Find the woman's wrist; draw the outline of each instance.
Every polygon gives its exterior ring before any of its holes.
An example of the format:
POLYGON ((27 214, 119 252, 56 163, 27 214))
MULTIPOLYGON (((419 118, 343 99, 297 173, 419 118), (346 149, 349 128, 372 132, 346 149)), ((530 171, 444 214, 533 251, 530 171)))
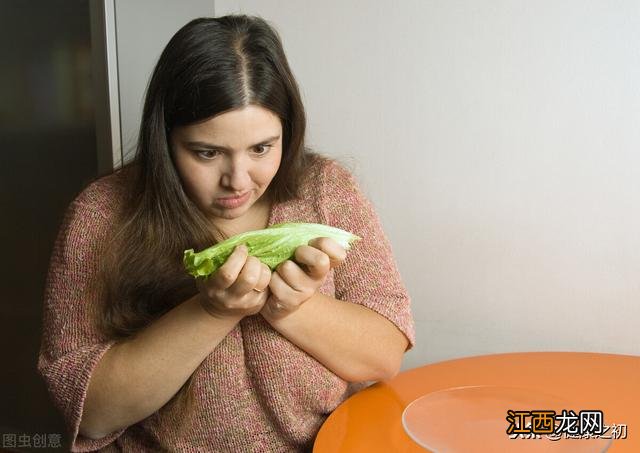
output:
POLYGON ((244 316, 236 313, 232 314, 228 314, 222 313, 214 308, 213 304, 205 297, 199 293, 194 296, 194 304, 199 307, 200 310, 210 318, 215 319, 219 321, 236 323, 240 321, 244 316))
POLYGON ((301 308, 310 303, 317 296, 318 292, 316 291, 311 297, 299 304, 290 306, 279 302, 273 295, 265 304, 260 313, 270 325, 275 328, 278 325, 286 324, 296 317, 295 315, 301 311, 301 308))

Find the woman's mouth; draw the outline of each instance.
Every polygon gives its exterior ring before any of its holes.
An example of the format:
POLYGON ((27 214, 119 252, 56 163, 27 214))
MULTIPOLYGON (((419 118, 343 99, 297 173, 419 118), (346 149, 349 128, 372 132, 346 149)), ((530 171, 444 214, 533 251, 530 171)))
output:
POLYGON ((236 208, 243 205, 248 201, 250 196, 250 191, 238 196, 216 198, 214 203, 221 207, 228 209, 236 208))

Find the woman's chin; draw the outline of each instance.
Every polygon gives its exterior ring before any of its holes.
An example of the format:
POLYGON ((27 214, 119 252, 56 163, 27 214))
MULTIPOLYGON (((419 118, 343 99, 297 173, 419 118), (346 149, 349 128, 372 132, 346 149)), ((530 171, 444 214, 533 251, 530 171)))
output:
POLYGON ((219 219, 231 220, 239 218, 245 213, 239 209, 220 209, 211 213, 210 217, 214 220, 219 219))

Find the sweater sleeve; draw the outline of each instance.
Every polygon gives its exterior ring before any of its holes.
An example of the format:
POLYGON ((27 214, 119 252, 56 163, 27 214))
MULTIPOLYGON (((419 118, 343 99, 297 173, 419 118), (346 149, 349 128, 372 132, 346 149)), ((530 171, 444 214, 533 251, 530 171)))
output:
POLYGON ((328 224, 351 232, 363 238, 353 245, 344 262, 334 270, 335 293, 337 299, 360 304, 378 313, 388 319, 402 331, 409 341, 408 350, 415 344, 415 328, 410 306, 410 298, 403 283, 392 252, 391 246, 382 228, 381 222, 370 201, 365 197, 356 180, 348 171, 333 161, 329 161, 324 164, 320 209, 328 224))
POLYGON ((105 447, 123 433, 124 429, 95 440, 84 437, 78 432, 90 378, 95 367, 103 355, 115 342, 102 340, 93 323, 92 312, 95 307, 95 300, 91 295, 96 276, 96 266, 99 250, 98 244, 105 238, 109 223, 105 214, 77 199, 71 204, 66 213, 53 250, 45 289, 41 346, 38 361, 38 370, 44 380, 53 403, 63 416, 68 432, 71 451, 93 451, 105 447))

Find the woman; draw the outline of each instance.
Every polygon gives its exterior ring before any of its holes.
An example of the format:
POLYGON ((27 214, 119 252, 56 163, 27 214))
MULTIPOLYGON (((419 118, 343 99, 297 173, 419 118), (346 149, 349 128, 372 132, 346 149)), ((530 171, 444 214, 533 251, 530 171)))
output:
POLYGON ((305 119, 299 92, 276 33, 262 19, 240 16, 193 20, 176 33, 160 56, 147 91, 136 158, 131 165, 88 186, 69 207, 53 253, 45 297, 44 334, 38 367, 69 427, 72 451, 302 451, 310 448, 321 423, 336 406, 366 382, 391 378, 399 369, 403 354, 415 341, 409 301, 377 217, 350 174, 334 162, 305 151, 303 143, 305 119), (202 249, 228 236, 286 221, 323 223, 342 228, 363 237, 348 254, 329 238, 321 238, 297 249, 294 257, 272 272, 240 246, 211 278, 196 282, 182 269, 181 256, 186 248, 202 249))

